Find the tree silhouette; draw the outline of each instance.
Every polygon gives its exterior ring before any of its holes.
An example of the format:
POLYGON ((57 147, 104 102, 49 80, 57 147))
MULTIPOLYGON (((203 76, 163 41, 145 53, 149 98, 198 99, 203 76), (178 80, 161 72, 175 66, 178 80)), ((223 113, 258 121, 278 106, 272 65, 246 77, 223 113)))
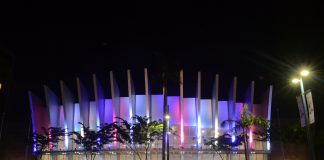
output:
POLYGON ((216 151, 226 150, 224 151, 232 150, 233 147, 237 147, 243 143, 244 147, 245 159, 247 160, 249 159, 247 138, 248 139, 249 138, 248 133, 252 126, 255 126, 257 130, 253 133, 256 135, 255 141, 256 140, 262 141, 269 140, 269 121, 261 117, 252 115, 252 114, 247 111, 247 104, 244 104, 243 110, 239 120, 226 120, 221 123, 222 128, 223 127, 227 126, 231 127, 229 131, 232 134, 226 133, 218 138, 211 138, 208 140, 206 140, 205 145, 212 145, 213 149, 216 151), (235 136, 235 140, 233 143, 231 140, 230 135, 235 136))
POLYGON ((243 136, 243 140, 244 148, 245 159, 248 160, 249 158, 248 149, 248 145, 247 141, 249 136, 248 137, 248 133, 252 126, 258 127, 257 128, 257 132, 254 133, 259 137, 255 140, 260 140, 265 139, 260 137, 266 137, 267 140, 269 137, 267 132, 270 125, 269 126, 269 121, 261 117, 252 115, 252 114, 247 111, 247 104, 244 104, 243 110, 241 116, 239 120, 227 120, 222 122, 221 126, 223 127, 228 126, 233 127, 229 130, 233 133, 240 136, 243 136))
POLYGON ((41 159, 42 157, 42 153, 45 151, 50 151, 52 147, 53 148, 57 147, 59 142, 64 140, 63 138, 65 134, 66 136, 65 130, 58 127, 50 127, 48 128, 42 127, 43 133, 38 133, 36 131, 33 135, 33 139, 35 144, 36 144, 36 160, 37 158, 41 159))
POLYGON ((107 124, 103 125, 99 131, 92 130, 88 127, 83 124, 84 123, 79 122, 83 130, 84 135, 80 135, 82 134, 78 132, 70 132, 71 135, 73 135, 72 139, 76 144, 81 145, 87 160, 90 158, 90 160, 94 160, 97 152, 101 150, 105 144, 108 144, 114 141, 113 138, 113 131, 112 124, 107 124))
POLYGON ((134 116, 133 119, 133 123, 131 123, 119 117, 116 117, 121 121, 119 122, 115 122, 115 126, 117 135, 116 137, 118 142, 119 142, 126 145, 127 147, 131 149, 133 153, 137 155, 140 160, 142 160, 142 158, 139 153, 141 149, 136 146, 139 145, 143 146, 143 147, 145 151, 145 159, 147 160, 151 147, 154 142, 162 139, 163 131, 163 124, 161 120, 159 121, 149 121, 149 118, 145 116, 134 116))
POLYGON ((231 148, 236 147, 243 144, 244 140, 244 137, 241 135, 236 136, 234 142, 232 142, 232 138, 230 134, 225 133, 225 134, 222 135, 216 138, 214 138, 214 137, 207 140, 205 138, 204 143, 204 144, 208 146, 211 146, 214 151, 219 155, 222 160, 224 160, 220 153, 223 151, 228 155, 228 153, 233 149, 231 148))

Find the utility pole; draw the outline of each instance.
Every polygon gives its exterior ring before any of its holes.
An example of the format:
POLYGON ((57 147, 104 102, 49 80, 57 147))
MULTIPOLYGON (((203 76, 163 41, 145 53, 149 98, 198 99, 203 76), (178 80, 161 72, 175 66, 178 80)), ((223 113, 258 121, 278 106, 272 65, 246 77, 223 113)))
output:
POLYGON ((315 155, 313 142, 310 128, 309 119, 309 112, 308 112, 306 100, 305 95, 304 87, 302 78, 300 78, 299 83, 300 81, 300 86, 302 99, 304 110, 305 117, 306 129, 307 138, 310 148, 309 146, 310 155, 311 153, 311 158, 312 160, 316 160, 316 156, 315 155))
POLYGON ((162 160, 169 160, 169 142, 168 144, 169 139, 167 131, 168 129, 168 122, 169 116, 168 111, 167 94, 167 78, 165 73, 162 73, 163 93, 163 127, 163 131, 162 148, 162 160))

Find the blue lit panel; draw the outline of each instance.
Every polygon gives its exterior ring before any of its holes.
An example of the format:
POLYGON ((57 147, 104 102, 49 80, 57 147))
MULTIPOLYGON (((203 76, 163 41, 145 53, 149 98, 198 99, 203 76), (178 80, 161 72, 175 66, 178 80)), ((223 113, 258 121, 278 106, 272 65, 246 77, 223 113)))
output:
POLYGON ((81 131, 81 127, 79 123, 81 119, 80 118, 80 107, 78 103, 74 104, 74 131, 79 131, 77 132, 81 131))
POLYGON ((201 115, 200 113, 201 120, 201 128, 213 128, 212 123, 212 115, 211 104, 211 100, 207 99, 201 99, 200 104, 201 102, 201 115))
POLYGON ((49 109, 50 125, 52 127, 60 127, 59 121, 60 113, 59 101, 55 93, 46 86, 44 86, 45 95, 47 108, 49 109))
POLYGON ((168 96, 168 100, 169 110, 170 119, 169 122, 171 126, 174 125, 180 125, 180 118, 179 101, 179 96, 168 96))
POLYGON ((195 102, 195 98, 184 98, 184 111, 183 115, 184 119, 184 126, 196 126, 196 113, 195 102))
POLYGON ((105 114, 104 119, 105 117, 105 122, 110 123, 114 122, 113 121, 113 113, 112 100, 110 99, 105 99, 105 114))
POLYGON ((145 101, 146 103, 145 99, 146 101, 145 97, 146 99, 145 95, 136 95, 136 115, 143 116, 147 115, 146 114, 145 101))
MULTIPOLYGON (((162 121, 163 117, 163 95, 152 95, 152 120, 157 120, 161 119, 162 121)), ((138 109, 138 106, 137 107, 138 109)))
POLYGON ((86 126, 89 126, 89 102, 90 104, 89 96, 88 92, 86 88, 79 78, 76 79, 77 84, 78 96, 78 100, 80 107, 80 119, 82 123, 86 126))
MULTIPOLYGON (((228 120, 228 101, 219 101, 218 106, 219 106, 218 108, 219 124, 218 126, 221 126, 221 123, 226 120, 228 120)), ((220 129, 219 130, 224 133, 226 130, 227 132, 227 127, 220 127, 220 129)))

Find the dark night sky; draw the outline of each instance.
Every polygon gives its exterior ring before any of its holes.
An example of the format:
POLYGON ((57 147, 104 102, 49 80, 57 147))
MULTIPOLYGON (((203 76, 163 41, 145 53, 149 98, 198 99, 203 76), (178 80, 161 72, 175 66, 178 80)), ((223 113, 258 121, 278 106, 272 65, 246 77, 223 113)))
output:
MULTIPOLYGON (((236 2, 197 3, 188 1, 167 3, 157 2, 95 2, 61 3, 47 2, 25 1, 2 5, 7 7, 1 11, 2 27, 0 38, 1 51, 0 58, 0 80, 10 84, 9 88, 5 85, 4 90, 0 93, 1 111, 6 111, 6 116, 4 120, 3 137, 0 141, 2 150, 1 156, 6 152, 16 152, 23 155, 26 140, 29 114, 27 90, 35 91, 37 95, 42 95, 42 84, 48 84, 53 90, 58 90, 58 81, 62 79, 73 89, 75 85, 75 77, 79 76, 90 85, 89 80, 93 72, 97 74, 106 86, 108 70, 113 70, 119 80, 122 95, 126 95, 126 68, 132 69, 138 93, 144 93, 143 78, 143 68, 147 66, 153 75, 158 73, 157 57, 162 56, 177 68, 183 68, 185 73, 185 96, 194 96, 196 72, 200 70, 203 75, 203 97, 208 98, 213 74, 220 73, 222 85, 220 98, 226 99, 228 86, 232 76, 238 76, 238 87, 242 89, 246 88, 249 81, 256 80, 256 86, 262 89, 269 84, 273 84, 275 88, 273 107, 279 109, 282 118, 299 119, 295 96, 299 91, 288 83, 293 73, 302 66, 309 66, 314 75, 305 81, 305 86, 312 89, 317 121, 316 125, 319 131, 323 126, 320 115, 322 114, 324 81, 324 48, 323 13, 318 5, 310 2, 248 2, 244 1, 236 2), (14 138, 18 142, 8 144, 14 138)), ((160 93, 157 85, 153 85, 153 92, 160 93)), ((171 94, 177 94, 176 91, 171 90, 171 94)), ((275 111, 272 116, 276 118, 275 111)))

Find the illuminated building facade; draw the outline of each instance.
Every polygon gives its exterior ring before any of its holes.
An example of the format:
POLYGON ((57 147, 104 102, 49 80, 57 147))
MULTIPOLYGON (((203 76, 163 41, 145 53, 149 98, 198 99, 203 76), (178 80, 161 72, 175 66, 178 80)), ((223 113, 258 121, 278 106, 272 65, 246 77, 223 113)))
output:
MULTIPOLYGON (((153 120, 163 119, 163 95, 152 95, 150 91, 148 70, 144 69, 145 95, 136 95, 135 88, 132 78, 131 71, 127 69, 127 84, 122 84, 128 86, 128 97, 122 97, 120 96, 117 82, 112 71, 108 73, 111 97, 104 97, 104 89, 95 74, 92 76, 94 100, 90 98, 88 89, 79 78, 76 78, 77 91, 72 92, 63 81, 60 81, 60 97, 48 87, 44 85, 45 99, 45 103, 33 93, 29 91, 29 97, 33 128, 33 132, 41 131, 41 127, 58 127, 65 128, 67 132, 73 131, 82 132, 79 122, 83 123, 91 129, 96 130, 101 123, 110 123, 115 121, 115 117, 119 117, 128 120, 135 115, 148 116, 153 120)), ((211 99, 201 99, 201 72, 193 76, 197 76, 196 97, 184 97, 183 89, 186 82, 183 78, 183 71, 179 71, 179 96, 168 96, 167 100, 170 118, 169 122, 171 126, 176 126, 178 136, 170 136, 170 159, 201 159, 205 158, 210 159, 219 159, 218 155, 203 144, 203 139, 209 137, 216 137, 228 131, 227 127, 221 127, 221 123, 226 120, 238 120, 242 111, 244 103, 248 105, 248 110, 255 115, 262 116, 270 121, 271 113, 272 87, 271 85, 263 95, 263 101, 259 104, 254 103, 255 90, 253 80, 250 84, 246 92, 244 102, 237 102, 237 77, 233 78, 228 94, 228 99, 225 101, 219 99, 219 75, 215 75, 214 80, 213 88, 211 88, 211 99)), ((72 142, 69 137, 65 137, 65 140, 56 148, 52 148, 52 151, 44 153, 43 159, 83 159, 84 155, 78 151, 78 146, 72 142)), ((133 157, 127 149, 122 145, 114 143, 105 148, 96 158, 96 160, 111 159, 132 159, 133 157)), ((249 142, 251 158, 253 159, 267 160, 270 152, 270 142, 256 141, 250 136, 249 142)), ((227 157, 230 159, 244 159, 243 145, 229 154, 221 153, 223 157, 227 157)), ((152 146, 152 150, 150 154, 150 159, 161 159, 161 149, 162 143, 158 142, 152 146)), ((253 133, 251 129, 250 135, 253 133)))

